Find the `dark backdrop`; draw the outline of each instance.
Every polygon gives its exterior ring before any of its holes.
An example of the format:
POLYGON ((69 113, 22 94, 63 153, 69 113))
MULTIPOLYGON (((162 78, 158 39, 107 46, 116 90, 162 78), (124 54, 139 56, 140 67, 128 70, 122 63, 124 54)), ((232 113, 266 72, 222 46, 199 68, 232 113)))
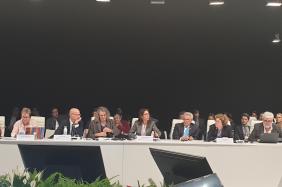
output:
POLYGON ((228 111, 237 116, 243 112, 270 110, 274 112, 281 111, 282 53, 281 44, 271 43, 275 33, 282 32, 282 8, 265 7, 265 0, 227 0, 223 7, 210 7, 207 0, 166 0, 165 5, 154 5, 146 0, 113 0, 109 3, 100 3, 93 0, 0 0, 0 71, 1 89, 0 112, 5 115, 10 115, 13 106, 24 106, 37 107, 43 115, 48 115, 51 107, 57 106, 65 112, 69 107, 76 106, 82 110, 84 118, 88 118, 94 106, 106 105, 113 113, 116 107, 120 107, 134 118, 139 108, 145 106, 150 108, 153 115, 161 121, 162 128, 168 128, 170 120, 181 110, 200 109, 205 117, 210 112, 228 111))

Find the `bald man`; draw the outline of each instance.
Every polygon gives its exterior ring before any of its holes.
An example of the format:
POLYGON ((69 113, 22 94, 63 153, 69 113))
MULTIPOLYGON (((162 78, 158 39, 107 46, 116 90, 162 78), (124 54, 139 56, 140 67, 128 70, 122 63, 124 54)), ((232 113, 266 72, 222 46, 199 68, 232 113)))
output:
POLYGON ((71 108, 69 112, 69 119, 61 122, 61 123, 55 132, 55 135, 60 135, 64 133, 64 128, 67 127, 67 134, 73 136, 77 136, 82 137, 83 133, 83 123, 81 119, 81 117, 80 110, 76 108, 71 108))

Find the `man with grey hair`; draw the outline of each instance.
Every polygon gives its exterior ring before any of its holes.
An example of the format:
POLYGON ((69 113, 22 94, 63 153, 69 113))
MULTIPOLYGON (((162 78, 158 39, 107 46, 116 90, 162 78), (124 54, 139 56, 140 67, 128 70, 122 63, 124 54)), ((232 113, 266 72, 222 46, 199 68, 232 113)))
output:
POLYGON ((177 139, 182 141, 186 141, 196 139, 198 138, 199 131, 199 127, 196 124, 192 123, 193 118, 193 114, 189 112, 185 112, 184 114, 183 112, 183 123, 179 123, 175 125, 175 127, 173 131, 173 139, 177 139))
POLYGON ((280 129, 273 123, 274 115, 273 113, 267 111, 263 113, 262 118, 263 122, 255 124, 254 128, 251 134, 250 133, 249 141, 258 141, 260 139, 260 135, 264 133, 278 133, 280 138, 282 137, 282 133, 280 129))

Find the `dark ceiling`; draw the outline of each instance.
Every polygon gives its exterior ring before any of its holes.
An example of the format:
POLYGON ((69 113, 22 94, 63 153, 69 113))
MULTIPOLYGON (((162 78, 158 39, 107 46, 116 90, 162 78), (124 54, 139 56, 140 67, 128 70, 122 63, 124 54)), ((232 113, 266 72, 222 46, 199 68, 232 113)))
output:
POLYGON ((135 116, 138 109, 143 106, 150 107, 153 114, 159 118, 167 120, 177 115, 180 110, 198 108, 205 114, 211 112, 230 111, 236 115, 243 112, 271 110, 275 112, 281 111, 282 97, 282 51, 281 44, 272 44, 275 33, 282 33, 282 7, 265 7, 266 1, 260 0, 227 0, 222 7, 210 7, 207 0, 166 0, 165 5, 156 5, 144 0, 113 0, 109 3, 103 3, 92 0, 0 0, 0 69, 1 90, 0 111, 6 115, 10 113, 13 106, 36 106, 44 113, 48 113, 51 106, 58 106, 65 111, 72 106, 78 106, 83 110, 86 118, 94 106, 107 105, 112 111, 119 106, 131 115, 135 116))

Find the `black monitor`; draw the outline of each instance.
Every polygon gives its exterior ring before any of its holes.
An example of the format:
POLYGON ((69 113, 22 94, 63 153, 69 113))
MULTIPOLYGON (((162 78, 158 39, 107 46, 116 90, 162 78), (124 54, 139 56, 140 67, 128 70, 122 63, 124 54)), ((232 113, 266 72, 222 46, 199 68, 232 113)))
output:
POLYGON ((210 166, 205 157, 196 156, 192 155, 174 152, 163 150, 151 148, 149 148, 152 155, 156 163, 164 178, 164 182, 168 185, 172 184, 176 184, 180 183, 197 178, 202 177, 206 175, 213 174, 213 172, 210 166))
POLYGON ((82 180, 89 182, 93 182, 96 178, 100 177, 101 179, 106 177, 104 165, 101 153, 100 146, 70 146, 48 145, 19 145, 19 148, 25 168, 27 168, 30 170, 44 171, 43 178, 47 177, 55 172, 60 172, 65 176, 73 179, 82 180))

